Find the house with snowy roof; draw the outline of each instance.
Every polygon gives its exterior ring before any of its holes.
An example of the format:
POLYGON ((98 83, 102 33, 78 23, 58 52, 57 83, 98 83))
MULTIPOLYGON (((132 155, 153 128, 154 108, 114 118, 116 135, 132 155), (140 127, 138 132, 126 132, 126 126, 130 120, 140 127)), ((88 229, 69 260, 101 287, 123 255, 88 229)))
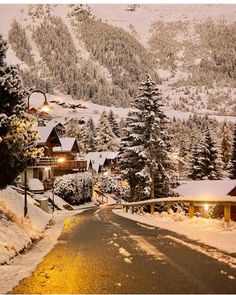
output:
POLYGON ((79 146, 77 141, 76 138, 68 137, 62 137, 61 139, 60 137, 61 146, 53 148, 53 154, 55 158, 56 160, 57 158, 57 164, 55 168, 55 171, 57 175, 79 171, 83 171, 87 170, 87 161, 84 159, 77 159, 78 157, 77 156, 79 152, 79 146))
MULTIPOLYGON (((52 126, 36 126, 35 128, 38 132, 37 146, 38 148, 42 148, 43 152, 43 155, 39 158, 36 161, 32 166, 28 166, 27 169, 27 178, 36 178, 44 182, 45 186, 45 187, 50 186, 50 183, 52 183, 54 161, 53 160, 53 148, 61 146, 61 143, 56 131, 54 127, 52 126)), ((21 177, 21 181, 24 182, 24 173, 22 173, 21 177)))
POLYGON ((117 163, 118 155, 120 153, 116 152, 108 151, 104 151, 102 152, 90 152, 86 154, 85 158, 87 161, 87 169, 90 170, 95 171, 93 172, 99 173, 103 171, 107 171, 108 173, 112 173, 117 163))
MULTIPOLYGON (((212 206, 211 210, 211 214, 215 217, 222 217, 224 213, 224 208, 223 206, 224 200, 227 201, 231 199, 236 199, 236 180, 226 179, 221 180, 202 180, 188 181, 184 181, 176 188, 174 190, 183 200, 185 199, 192 200, 192 202, 197 201, 201 201, 206 204, 212 201, 218 201, 220 204, 216 206, 212 206)), ((236 221, 236 206, 231 206, 231 219, 236 221)), ((204 213, 204 207, 200 206, 199 207, 195 206, 196 212, 204 213)))

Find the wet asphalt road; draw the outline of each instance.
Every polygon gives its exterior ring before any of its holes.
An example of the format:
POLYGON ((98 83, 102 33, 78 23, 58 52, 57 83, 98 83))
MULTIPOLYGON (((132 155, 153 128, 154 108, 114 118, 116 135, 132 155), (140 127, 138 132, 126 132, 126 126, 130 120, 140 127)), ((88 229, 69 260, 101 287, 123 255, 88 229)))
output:
POLYGON ((31 277, 24 279, 18 286, 13 289, 11 293, 144 293, 236 293, 236 269, 228 265, 192 249, 172 239, 171 236, 189 243, 190 241, 174 233, 161 229, 144 226, 134 221, 129 220, 112 213, 111 208, 89 210, 66 220, 63 232, 59 239, 58 243, 39 265, 31 277))

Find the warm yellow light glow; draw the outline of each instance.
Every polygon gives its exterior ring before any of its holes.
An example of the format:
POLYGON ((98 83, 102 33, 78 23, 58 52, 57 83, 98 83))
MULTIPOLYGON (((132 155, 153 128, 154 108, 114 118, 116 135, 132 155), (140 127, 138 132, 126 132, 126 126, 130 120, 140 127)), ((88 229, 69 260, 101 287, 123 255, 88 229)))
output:
POLYGON ((209 209, 209 205, 207 204, 204 205, 204 209, 207 213, 209 209))
POLYGON ((51 108, 50 104, 49 103, 45 101, 42 107, 41 108, 42 111, 45 112, 49 112, 51 108))
POLYGON ((47 106, 42 106, 42 111, 45 112, 49 112, 49 107, 47 106))
POLYGON ((104 176, 108 176, 108 171, 106 171, 102 174, 104 174, 104 176))
POLYGON ((58 163, 63 163, 65 160, 66 159, 62 157, 57 159, 58 163))

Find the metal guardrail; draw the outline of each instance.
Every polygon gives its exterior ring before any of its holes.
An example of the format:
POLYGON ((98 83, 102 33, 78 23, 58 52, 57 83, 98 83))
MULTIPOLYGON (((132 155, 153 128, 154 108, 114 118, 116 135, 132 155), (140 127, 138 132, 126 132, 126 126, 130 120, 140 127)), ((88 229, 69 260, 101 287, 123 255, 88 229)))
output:
POLYGON ((224 196, 225 200, 210 200, 206 198, 204 201, 204 199, 200 200, 193 200, 192 198, 188 198, 184 197, 183 198, 179 197, 154 199, 143 201, 130 203, 126 203, 122 204, 124 210, 128 213, 129 209, 131 209, 131 213, 134 214, 135 208, 139 208, 147 206, 150 206, 150 211, 152 215, 155 211, 155 205, 169 205, 173 204, 180 203, 188 204, 188 214, 191 219, 194 215, 194 207, 198 206, 202 206, 207 204, 210 205, 222 205, 224 208, 224 220, 228 223, 231 219, 231 206, 236 206, 236 197, 224 196), (229 199, 232 198, 232 200, 229 199))

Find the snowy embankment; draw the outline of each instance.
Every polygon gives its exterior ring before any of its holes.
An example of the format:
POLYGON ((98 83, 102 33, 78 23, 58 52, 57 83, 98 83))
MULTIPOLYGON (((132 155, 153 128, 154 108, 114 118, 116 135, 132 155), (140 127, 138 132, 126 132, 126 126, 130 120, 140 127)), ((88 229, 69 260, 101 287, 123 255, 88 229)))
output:
POLYGON ((184 235, 191 239, 196 240, 203 243, 221 250, 231 254, 236 252, 236 222, 231 222, 230 225, 226 225, 222 220, 210 219, 197 217, 189 218, 185 215, 181 213, 177 213, 169 214, 165 212, 161 213, 139 215, 137 214, 126 213, 121 209, 114 209, 113 212, 119 215, 133 220, 144 224, 162 228, 184 235))
POLYGON ((73 221, 72 215, 81 213, 85 210, 83 208, 82 210, 64 211, 57 212, 54 217, 53 221, 53 225, 51 226, 43 233, 42 238, 39 242, 34 245, 34 247, 22 255, 18 255, 10 260, 8 264, 0 265, 0 294, 4 293, 11 292, 12 288, 18 284, 23 278, 30 276, 37 266, 43 259, 52 249, 55 245, 63 229, 64 224, 68 224, 73 221))
POLYGON ((6 189, 0 191, 0 264, 6 263, 24 249, 28 247, 32 244, 33 240, 38 239, 42 236, 44 230, 47 225, 52 217, 52 215, 47 213, 43 211, 38 207, 37 208, 37 203, 32 197, 28 196, 28 218, 23 218, 24 210, 24 196, 18 193, 8 186, 6 189))

